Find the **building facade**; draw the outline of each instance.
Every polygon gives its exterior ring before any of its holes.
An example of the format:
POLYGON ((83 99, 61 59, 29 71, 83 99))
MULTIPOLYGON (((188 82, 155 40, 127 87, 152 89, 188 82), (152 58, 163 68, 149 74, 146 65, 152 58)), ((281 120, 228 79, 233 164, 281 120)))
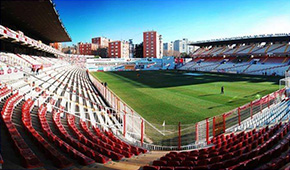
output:
POLYGON ((78 46, 73 45, 71 46, 67 46, 69 47, 62 48, 62 52, 66 54, 77 54, 77 50, 78 52, 77 47, 78 46))
POLYGON ((172 51, 174 51, 173 44, 173 42, 166 42, 168 43, 163 43, 163 50, 172 51))
POLYGON ((134 58, 134 53, 135 47, 134 49, 133 39, 129 39, 129 58, 134 58))
POLYGON ((97 50, 98 46, 97 44, 89 43, 78 43, 78 53, 82 55, 93 55, 96 50, 97 50))
POLYGON ((143 54, 143 42, 139 44, 135 44, 134 51, 134 57, 137 58, 143 58, 144 57, 143 54))
POLYGON ((175 40, 174 43, 174 51, 177 51, 181 53, 187 53, 188 55, 189 51, 188 44, 188 39, 185 38, 181 40, 175 40))
POLYGON ((129 46, 129 42, 125 41, 113 41, 109 43, 108 52, 109 59, 110 58, 129 58, 130 51, 129 46))
POLYGON ((99 48, 108 48, 109 44, 109 43, 111 40, 105 37, 94 37, 96 38, 92 38, 92 42, 93 44, 97 44, 99 48))
POLYGON ((166 56, 174 56, 175 52, 174 54, 174 47, 173 42, 166 42, 168 43, 163 43, 163 55, 166 56))
POLYGON ((183 38, 182 40, 175 40, 173 44, 173 50, 178 52, 180 53, 184 53, 189 54, 193 52, 195 52, 193 51, 197 48, 195 46, 189 45, 190 43, 187 38, 183 38))
POLYGON ((158 58, 162 58, 163 56, 163 47, 162 36, 160 35, 155 31, 146 31, 148 32, 143 32, 143 57, 149 57, 158 58))

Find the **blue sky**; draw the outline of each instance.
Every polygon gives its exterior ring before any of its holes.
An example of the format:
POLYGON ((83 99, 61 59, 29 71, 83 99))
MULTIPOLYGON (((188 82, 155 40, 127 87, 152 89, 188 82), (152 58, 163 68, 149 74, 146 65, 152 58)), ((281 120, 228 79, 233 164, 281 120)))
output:
POLYGON ((54 0, 61 19, 68 32, 72 39, 72 43, 67 43, 68 45, 79 42, 91 42, 91 37, 104 36, 116 40, 126 40, 133 38, 134 43, 138 43, 142 42, 142 31, 154 30, 163 35, 164 42, 172 41, 177 39, 188 38, 192 41, 205 40, 216 38, 222 38, 257 34, 272 33, 290 33, 290 0, 189 0, 78 0, 54 0))

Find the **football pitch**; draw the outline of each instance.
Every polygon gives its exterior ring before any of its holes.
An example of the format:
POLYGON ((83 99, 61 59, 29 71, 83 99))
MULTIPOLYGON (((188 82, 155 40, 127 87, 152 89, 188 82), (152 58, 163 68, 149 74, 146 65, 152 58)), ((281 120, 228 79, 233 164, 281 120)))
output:
POLYGON ((99 79, 103 82, 107 82, 109 88, 114 92, 131 107, 147 120, 152 123, 161 125, 165 121, 167 125, 176 125, 179 121, 183 124, 191 124, 205 119, 206 118, 221 114, 243 105, 253 100, 257 99, 274 91, 278 90, 280 77, 274 77, 228 74, 206 73, 179 71, 139 71, 117 72, 93 72, 91 74, 99 79), (224 94, 221 94, 221 87, 224 86, 224 94))

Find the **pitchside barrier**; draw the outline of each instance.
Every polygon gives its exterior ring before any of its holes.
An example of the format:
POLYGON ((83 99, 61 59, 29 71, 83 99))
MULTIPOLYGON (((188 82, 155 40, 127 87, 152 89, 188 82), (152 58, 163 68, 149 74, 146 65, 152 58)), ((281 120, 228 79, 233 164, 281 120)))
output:
POLYGON ((122 134, 123 139, 125 139, 139 146, 142 146, 148 149, 155 150, 176 150, 191 149, 203 147, 210 143, 211 138, 220 134, 225 133, 227 129, 235 125, 240 125, 242 121, 246 120, 248 118, 252 118, 256 114, 261 112, 265 109, 270 108, 274 103, 278 103, 284 98, 285 88, 281 89, 263 97, 223 114, 215 116, 193 124, 183 124, 179 123, 176 125, 154 124, 147 121, 123 101, 113 92, 109 88, 104 86, 99 80, 88 73, 90 79, 99 92, 113 109, 115 110, 116 114, 121 120, 122 125, 119 130, 122 134))

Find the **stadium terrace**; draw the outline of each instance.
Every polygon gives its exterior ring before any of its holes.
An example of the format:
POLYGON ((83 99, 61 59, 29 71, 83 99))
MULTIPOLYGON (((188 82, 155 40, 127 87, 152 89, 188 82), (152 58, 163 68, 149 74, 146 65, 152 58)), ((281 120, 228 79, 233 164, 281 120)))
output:
POLYGON ((290 36, 290 33, 281 33, 279 34, 267 34, 257 35, 241 36, 237 37, 225 38, 218 39, 206 40, 193 42, 193 44, 195 44, 207 42, 218 42, 230 40, 245 40, 250 39, 265 38, 280 37, 285 37, 290 36))
POLYGON ((99 169, 148 170, 189 170, 208 169, 231 170, 254 169, 262 170, 273 169, 290 169, 289 147, 290 143, 290 102, 289 98, 290 76, 290 33, 257 35, 198 41, 186 45, 199 46, 188 57, 164 56, 162 37, 155 31, 144 31, 143 36, 144 46, 138 52, 146 57, 134 58, 130 57, 133 47, 131 41, 112 41, 106 38, 94 38, 98 48, 103 48, 110 53, 109 58, 97 57, 93 55, 67 54, 60 51, 59 42, 68 42, 72 40, 51 0, 35 0, 31 1, 1 1, 0 48, 0 94, 1 132, 0 169, 99 169))

